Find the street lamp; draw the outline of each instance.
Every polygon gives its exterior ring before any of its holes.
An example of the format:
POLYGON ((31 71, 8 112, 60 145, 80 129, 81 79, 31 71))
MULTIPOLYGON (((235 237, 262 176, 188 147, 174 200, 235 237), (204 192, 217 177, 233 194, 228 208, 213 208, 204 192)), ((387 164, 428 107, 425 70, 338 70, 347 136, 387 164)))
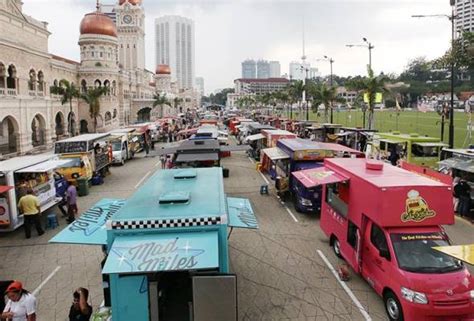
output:
POLYGON ((444 14, 424 15, 412 15, 413 18, 428 18, 432 17, 437 18, 448 18, 451 23, 451 56, 452 54, 451 61, 451 98, 450 105, 449 128, 449 147, 453 149, 454 143, 454 79, 455 75, 454 74, 455 68, 454 55, 455 33, 455 20, 457 17, 455 14, 455 0, 450 0, 451 11, 451 15, 444 14))
POLYGON ((303 79, 303 83, 302 102, 303 106, 307 105, 306 106, 306 121, 309 121, 309 106, 306 100, 306 78, 308 77, 308 73, 309 69, 304 65, 304 60, 307 58, 304 56, 301 58, 303 59, 303 63, 300 67, 303 72, 304 70, 303 79))
MULTIPOLYGON (((324 59, 321 59, 327 61, 330 63, 330 86, 332 89, 333 85, 333 63, 335 62, 333 58, 326 56, 328 55, 324 55, 324 59)), ((330 116, 330 122, 333 123, 333 108, 332 103, 331 101, 330 116)))
MULTIPOLYGON (((356 47, 360 47, 367 48, 369 52, 369 69, 372 70, 372 49, 374 49, 375 48, 372 43, 368 41, 366 37, 362 37, 363 41, 366 44, 348 44, 345 46, 351 48, 356 47)), ((363 126, 365 129, 366 115, 366 109, 363 109, 363 126)))

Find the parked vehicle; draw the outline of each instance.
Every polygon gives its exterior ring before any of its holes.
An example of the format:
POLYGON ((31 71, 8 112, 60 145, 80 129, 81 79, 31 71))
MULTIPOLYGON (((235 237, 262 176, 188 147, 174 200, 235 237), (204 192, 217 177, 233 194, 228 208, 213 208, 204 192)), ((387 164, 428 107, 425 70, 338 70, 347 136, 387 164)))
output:
POLYGON ((107 136, 107 140, 110 144, 112 149, 112 164, 119 164, 123 166, 130 157, 131 152, 129 150, 128 139, 127 134, 122 134, 120 135, 116 134, 108 137, 107 136))
POLYGON ((95 173, 99 173, 103 175, 107 171, 112 159, 112 153, 110 145, 105 139, 107 137, 111 135, 107 133, 102 134, 84 134, 56 142, 54 149, 55 154, 59 155, 60 159, 66 159, 72 161, 58 169, 58 172, 65 176, 69 180, 75 180, 81 177, 91 180, 95 173))
POLYGON ((320 226, 328 237, 336 255, 342 257, 356 273, 360 273, 363 277, 383 299, 389 319, 393 321, 470 320, 474 317, 474 283, 471 275, 462 262, 434 249, 436 247, 449 245, 450 241, 442 226, 455 223, 452 205, 452 188, 448 185, 397 167, 391 166, 378 161, 362 159, 326 159, 323 167, 304 171, 306 175, 311 177, 314 185, 323 185, 323 193, 320 226))
POLYGON ((57 168, 66 164, 70 160, 59 160, 58 157, 52 154, 43 154, 39 155, 17 157, 4 161, 0 162, 0 232, 11 231, 23 225, 24 221, 23 215, 20 215, 17 207, 19 199, 26 194, 26 191, 31 188, 39 199, 41 210, 45 211, 57 205, 63 198, 67 188, 67 182, 63 176, 55 173, 57 168))
POLYGON ((134 137, 135 137, 134 133, 136 130, 136 128, 123 128, 119 129, 116 129, 109 132, 110 135, 115 136, 120 136, 124 135, 126 138, 127 152, 127 156, 126 160, 128 160, 133 159, 135 155, 140 149, 139 142, 134 142, 134 137))

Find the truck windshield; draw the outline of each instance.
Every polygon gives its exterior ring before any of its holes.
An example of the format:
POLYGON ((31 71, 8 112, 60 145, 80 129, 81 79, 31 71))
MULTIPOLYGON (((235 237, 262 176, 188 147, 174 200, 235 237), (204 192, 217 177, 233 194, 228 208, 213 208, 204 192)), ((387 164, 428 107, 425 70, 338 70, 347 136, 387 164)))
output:
POLYGON ((462 262, 432 248, 438 246, 446 246, 450 244, 441 233, 436 232, 434 233, 408 234, 391 234, 391 238, 392 242, 399 266, 403 270, 410 272, 421 273, 445 273, 459 270, 463 268, 462 262))
POLYGON ((122 143, 118 141, 116 142, 112 142, 112 150, 115 151, 120 151, 122 146, 122 143))
POLYGON ((57 167, 62 168, 77 167, 81 167, 81 158, 64 158, 70 162, 60 165, 57 167))

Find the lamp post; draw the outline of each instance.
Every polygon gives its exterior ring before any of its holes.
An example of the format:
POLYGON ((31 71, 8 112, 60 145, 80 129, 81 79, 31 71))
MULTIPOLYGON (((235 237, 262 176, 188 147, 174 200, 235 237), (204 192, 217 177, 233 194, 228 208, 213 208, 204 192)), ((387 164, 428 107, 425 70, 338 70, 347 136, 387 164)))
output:
POLYGON ((451 11, 451 15, 444 14, 426 15, 412 15, 413 18, 427 18, 431 17, 440 18, 448 18, 451 23, 451 80, 450 88, 451 92, 449 119, 449 147, 453 149, 454 143, 454 90, 455 64, 454 57, 455 35, 455 20, 457 17, 455 14, 455 7, 456 0, 450 0, 451 11))
MULTIPOLYGON (((324 55, 324 57, 328 62, 329 60, 330 66, 330 86, 332 89, 333 85, 333 66, 334 60, 326 55, 324 55)), ((330 116, 330 122, 333 123, 333 108, 332 103, 331 101, 330 116)))
POLYGON ((301 69, 303 73, 303 82, 302 101, 303 107, 306 107, 306 121, 310 120, 309 119, 309 113, 308 104, 306 100, 306 80, 308 76, 308 73, 309 69, 304 65, 304 61, 306 58, 307 57, 303 56, 303 64, 301 65, 301 69))
MULTIPOLYGON (((345 46, 351 48, 356 47, 360 47, 367 48, 369 53, 369 69, 372 70, 372 51, 375 47, 374 46, 371 42, 368 41, 366 37, 362 37, 363 41, 366 44, 348 44, 345 46)), ((367 108, 363 109, 363 126, 365 129, 366 117, 366 109, 367 108)))

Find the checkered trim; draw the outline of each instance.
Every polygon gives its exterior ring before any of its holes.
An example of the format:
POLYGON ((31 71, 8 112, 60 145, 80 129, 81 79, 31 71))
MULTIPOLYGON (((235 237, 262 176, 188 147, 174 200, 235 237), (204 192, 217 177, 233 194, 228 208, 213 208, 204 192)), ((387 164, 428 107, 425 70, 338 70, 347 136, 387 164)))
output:
POLYGON ((191 218, 187 219, 179 219, 157 220, 149 220, 127 221, 112 221, 112 229, 120 230, 133 229, 161 228, 189 227, 192 226, 203 226, 216 225, 221 223, 221 217, 216 216, 216 217, 191 218))

